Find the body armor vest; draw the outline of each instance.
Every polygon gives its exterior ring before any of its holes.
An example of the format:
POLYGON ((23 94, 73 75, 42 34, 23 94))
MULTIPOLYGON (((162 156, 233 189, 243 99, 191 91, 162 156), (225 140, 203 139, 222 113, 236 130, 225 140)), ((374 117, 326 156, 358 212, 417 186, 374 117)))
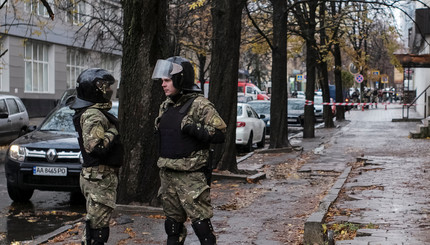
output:
MULTIPOLYGON (((120 168, 123 162, 124 151, 122 143, 120 142, 119 135, 115 136, 110 150, 107 155, 101 158, 97 157, 93 157, 88 153, 84 150, 82 134, 82 129, 80 124, 80 120, 82 115, 87 109, 84 109, 76 113, 73 117, 73 121, 75 128, 78 133, 78 141, 81 151, 82 156, 84 161, 83 162, 82 167, 89 167, 101 165, 106 165, 111 167, 120 168)), ((119 122, 117 118, 111 114, 104 110, 100 110, 115 127, 119 130, 119 122)))
POLYGON ((192 103, 194 99, 190 99, 189 101, 182 106, 175 107, 171 106, 165 111, 161 117, 159 126, 160 140, 160 156, 166 158, 177 159, 187 157, 194 151, 200 150, 204 148, 204 147, 197 139, 181 132, 181 122, 188 112, 188 110, 192 103))

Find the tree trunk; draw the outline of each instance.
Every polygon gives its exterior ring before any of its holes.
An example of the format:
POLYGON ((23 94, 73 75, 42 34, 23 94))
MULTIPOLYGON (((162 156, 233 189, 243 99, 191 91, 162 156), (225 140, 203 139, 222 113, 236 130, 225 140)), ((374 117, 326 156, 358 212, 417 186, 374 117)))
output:
MULTIPOLYGON (((323 102, 330 102, 329 80, 328 75, 328 66, 326 60, 328 53, 328 49, 323 49, 320 54, 319 68, 321 76, 320 77, 321 85, 323 92, 323 102)), ((325 25, 326 12, 325 3, 323 2, 320 6, 320 24, 323 28, 320 29, 320 47, 326 47, 327 43, 327 37, 325 25)), ((325 128, 330 128, 334 127, 333 117, 331 109, 331 106, 326 105, 323 107, 324 123, 325 128)))
POLYGON ((197 55, 199 63, 199 78, 198 78, 200 82, 200 86, 202 90, 202 93, 205 94, 205 86, 204 86, 206 81, 205 80, 205 73, 206 59, 207 59, 206 55, 198 54, 197 55))
POLYGON ((121 134, 126 154, 124 164, 120 171, 120 179, 118 191, 118 203, 127 204, 135 202, 155 204, 156 197, 160 182, 156 162, 158 158, 158 138, 154 133, 154 121, 158 113, 158 108, 164 97, 160 83, 151 80, 151 75, 157 59, 167 57, 162 54, 162 50, 166 50, 166 12, 168 7, 166 0, 123 0, 124 14, 124 35, 122 69, 120 96, 119 118, 121 125, 121 134))
POLYGON ((215 150, 215 159, 220 159, 218 166, 218 170, 228 170, 232 172, 237 172, 236 149, 235 138, 236 140, 237 94, 239 62, 239 53, 241 28, 242 10, 247 2, 243 0, 232 1, 228 0, 213 0, 211 9, 213 24, 213 43, 211 64, 209 98, 214 104, 217 110, 227 125, 226 140, 223 145, 218 145, 215 150))
MULTIPOLYGON (((341 72, 342 65, 341 56, 341 51, 340 46, 337 41, 336 43, 335 41, 334 48, 335 69, 334 72, 335 79, 336 93, 336 102, 343 102, 344 100, 342 91, 343 91, 342 79, 341 72)), ((345 106, 337 106, 336 111, 336 121, 341 121, 345 120, 345 106)))
MULTIPOLYGON (((318 2, 316 1, 311 1, 307 3, 309 10, 309 15, 306 21, 302 21, 307 25, 300 27, 305 30, 306 50, 306 70, 307 74, 306 85, 306 100, 314 101, 316 74, 316 62, 315 62, 318 58, 316 49, 317 45, 315 36, 316 24, 316 13, 318 2)), ((315 138, 315 122, 313 106, 305 106, 305 117, 303 133, 303 138, 315 138)))
POLYGON ((286 1, 282 0, 271 0, 273 7, 273 30, 272 71, 272 84, 271 107, 270 113, 271 117, 270 148, 281 148, 289 145, 288 136, 287 105, 288 92, 287 87, 287 76, 286 72, 287 68, 287 22, 286 1))

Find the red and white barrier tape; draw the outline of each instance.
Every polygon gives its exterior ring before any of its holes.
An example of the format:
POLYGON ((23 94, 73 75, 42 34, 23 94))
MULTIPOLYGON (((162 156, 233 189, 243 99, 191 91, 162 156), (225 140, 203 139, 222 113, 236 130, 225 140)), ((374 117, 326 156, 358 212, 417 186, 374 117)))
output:
MULTIPOLYGON (((353 105, 351 106, 360 105, 364 105, 362 106, 371 105, 384 105, 395 104, 393 103, 354 103, 344 102, 340 103, 330 102, 324 102, 319 104, 324 105, 333 105, 338 106, 336 105, 342 106, 353 105)), ((307 100, 305 101, 305 105, 314 105, 315 103, 313 101, 307 100)), ((414 106, 418 104, 399 104, 395 103, 398 105, 407 106, 414 106)))

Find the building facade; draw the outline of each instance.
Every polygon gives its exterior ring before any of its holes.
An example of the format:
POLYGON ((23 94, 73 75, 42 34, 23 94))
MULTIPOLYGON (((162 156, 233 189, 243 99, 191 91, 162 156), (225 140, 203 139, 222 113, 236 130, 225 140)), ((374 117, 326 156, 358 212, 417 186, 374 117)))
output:
POLYGON ((119 1, 101 1, 49 0, 50 7, 54 16, 53 20, 47 8, 40 0, 21 1, 11 0, 0 9, 0 16, 4 16, 0 21, 0 94, 10 94, 20 97, 26 106, 31 118, 45 116, 54 106, 65 90, 75 88, 78 75, 86 68, 95 67, 103 68, 113 73, 119 84, 121 65, 121 10, 119 1))

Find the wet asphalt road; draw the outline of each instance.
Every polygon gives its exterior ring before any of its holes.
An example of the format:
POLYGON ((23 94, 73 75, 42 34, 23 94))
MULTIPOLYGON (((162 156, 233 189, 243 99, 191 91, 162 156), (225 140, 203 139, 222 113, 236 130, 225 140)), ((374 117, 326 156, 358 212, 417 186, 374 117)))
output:
MULTIPOLYGON (((82 201, 77 203, 71 200, 71 193, 65 192, 35 191, 29 203, 23 204, 15 203, 8 197, 4 166, 7 148, 7 144, 0 147, 0 245, 8 245, 15 241, 26 241, 34 239, 34 238, 51 232, 70 222, 70 223, 82 217, 85 213, 85 205, 82 201)), ((289 134, 295 134, 303 130, 297 127, 292 127, 289 134)), ((34 119, 32 125, 39 123, 41 119, 34 119)), ((239 152, 238 158, 248 153, 239 152)), ((266 138, 267 143, 270 138, 266 138)))
POLYGON ((70 198, 70 193, 62 192, 35 191, 33 196, 30 202, 25 204, 18 204, 13 202, 8 195, 4 167, 5 154, 7 146, 0 146, 0 157, 1 161, 0 166, 0 244, 10 244, 14 241, 21 241, 30 240, 37 236, 51 232, 55 230, 69 221, 73 221, 83 216, 86 207, 82 203, 78 204, 71 203, 70 198))

